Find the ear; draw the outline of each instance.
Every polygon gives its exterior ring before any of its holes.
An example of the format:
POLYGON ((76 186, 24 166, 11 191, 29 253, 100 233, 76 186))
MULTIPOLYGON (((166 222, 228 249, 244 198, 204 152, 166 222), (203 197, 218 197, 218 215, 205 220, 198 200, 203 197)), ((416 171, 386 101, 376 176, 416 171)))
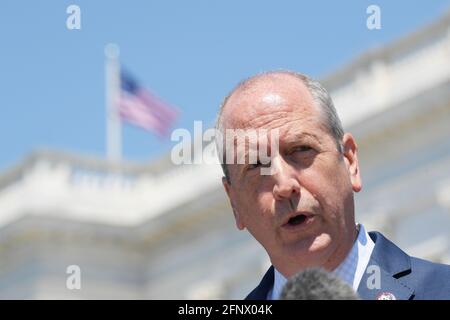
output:
POLYGON ((360 174, 359 164, 357 156, 357 145, 353 137, 350 133, 345 133, 342 140, 343 148, 343 153, 349 175, 351 182, 353 191, 358 192, 362 189, 362 183, 361 179, 360 174))
POLYGON ((234 192, 233 188, 230 183, 229 183, 225 177, 223 177, 222 180, 223 185, 230 201, 230 202, 233 212, 235 219, 236 225, 239 230, 241 230, 245 229, 245 225, 243 223, 240 215, 236 208, 235 204, 234 203, 234 192))

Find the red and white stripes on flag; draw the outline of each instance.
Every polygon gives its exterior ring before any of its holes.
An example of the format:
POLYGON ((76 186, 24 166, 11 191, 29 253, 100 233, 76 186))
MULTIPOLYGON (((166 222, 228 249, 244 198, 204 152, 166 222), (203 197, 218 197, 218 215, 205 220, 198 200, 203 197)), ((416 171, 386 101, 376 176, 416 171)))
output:
POLYGON ((178 110, 172 106, 163 101, 158 97, 139 85, 137 81, 126 73, 121 72, 121 88, 120 99, 118 105, 118 112, 122 120, 134 125, 138 126, 146 130, 154 132, 161 136, 167 136, 170 129, 178 115, 178 110))

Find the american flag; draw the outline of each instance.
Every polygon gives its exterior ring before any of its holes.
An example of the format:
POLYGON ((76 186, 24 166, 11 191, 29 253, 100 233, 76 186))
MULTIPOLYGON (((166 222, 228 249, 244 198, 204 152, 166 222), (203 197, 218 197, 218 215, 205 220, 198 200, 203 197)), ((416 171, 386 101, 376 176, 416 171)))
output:
POLYGON ((134 78, 124 71, 121 71, 121 89, 120 100, 118 104, 119 114, 122 120, 145 129, 156 133, 162 137, 168 135, 168 131, 173 124, 178 114, 178 110, 172 106, 163 101, 155 95, 141 86, 134 78))

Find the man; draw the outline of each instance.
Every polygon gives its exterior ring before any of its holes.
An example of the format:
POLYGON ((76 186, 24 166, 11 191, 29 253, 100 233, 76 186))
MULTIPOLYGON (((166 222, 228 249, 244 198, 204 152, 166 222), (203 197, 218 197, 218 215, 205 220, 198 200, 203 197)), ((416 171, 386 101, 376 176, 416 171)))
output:
MULTIPOLYGON (((354 192, 359 192, 362 186, 355 139, 350 133, 344 133, 331 99, 325 89, 317 82, 301 74, 288 71, 275 71, 257 75, 242 82, 226 97, 221 107, 217 122, 217 129, 225 138, 227 130, 231 129, 276 131, 278 135, 278 150, 267 149, 271 161, 264 163, 259 159, 255 162, 250 161, 249 150, 244 153, 245 161, 236 161, 237 154, 232 163, 224 163, 230 145, 224 142, 225 150, 220 149, 224 172, 223 184, 230 201, 237 227, 241 230, 247 229, 268 253, 272 264, 259 285, 248 295, 246 299, 277 299, 286 280, 301 270, 312 267, 320 267, 336 274, 354 288, 362 299, 450 299, 450 267, 429 262, 409 256, 378 232, 367 233, 363 226, 355 223, 354 204, 354 192), (273 174, 262 174, 262 169, 270 167, 273 174), (379 276, 379 285, 371 279, 372 275, 379 276)), ((271 135, 262 134, 257 137, 257 144, 271 145, 271 135)))

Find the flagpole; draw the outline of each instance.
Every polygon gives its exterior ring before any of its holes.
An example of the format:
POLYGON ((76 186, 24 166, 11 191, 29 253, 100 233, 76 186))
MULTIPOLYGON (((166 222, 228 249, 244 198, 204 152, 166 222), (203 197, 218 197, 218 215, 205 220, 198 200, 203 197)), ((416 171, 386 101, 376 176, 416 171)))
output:
POLYGON ((112 162, 120 162, 122 157, 122 146, 121 121, 118 108, 118 104, 120 97, 120 66, 118 56, 119 58, 119 47, 115 44, 110 43, 105 46, 105 54, 106 58, 105 62, 106 90, 106 147, 107 159, 112 162))

